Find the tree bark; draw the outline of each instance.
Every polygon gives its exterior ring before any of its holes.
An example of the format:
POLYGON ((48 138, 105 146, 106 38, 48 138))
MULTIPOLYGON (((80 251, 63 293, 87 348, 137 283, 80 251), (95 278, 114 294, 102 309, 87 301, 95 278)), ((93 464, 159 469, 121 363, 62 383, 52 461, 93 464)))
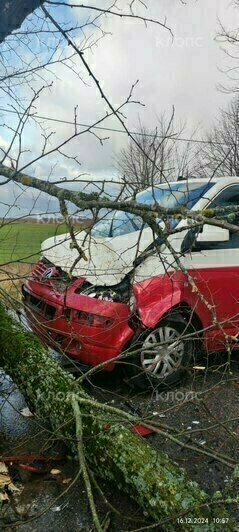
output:
MULTIPOLYGON (((106 405, 100 405, 93 399, 78 385, 76 380, 54 361, 33 334, 29 333, 7 313, 4 307, 0 303, 0 364, 22 391, 30 407, 35 409, 37 414, 48 419, 57 438, 62 438, 75 455, 77 450, 76 431, 76 421, 72 404, 72 397, 78 398, 82 419, 82 425, 85 456, 88 465, 95 474, 116 484, 118 488, 128 493, 140 506, 146 515, 158 522, 165 521, 161 526, 163 530, 196 530, 189 520, 203 518, 207 524, 204 530, 216 530, 215 518, 228 516, 224 507, 215 500, 216 509, 210 505, 210 499, 197 483, 189 480, 184 471, 163 452, 155 451, 152 447, 130 430, 130 423, 109 412, 106 405), (182 523, 178 522, 177 517, 181 515, 182 523), (175 516, 172 521, 168 520, 171 515, 175 516)), ((231 520, 223 527, 227 530, 235 530, 231 520)))
POLYGON ((42 4, 43 4, 44 0, 1 0, 0 13, 0 44, 9 35, 15 30, 21 26, 26 17, 42 4))

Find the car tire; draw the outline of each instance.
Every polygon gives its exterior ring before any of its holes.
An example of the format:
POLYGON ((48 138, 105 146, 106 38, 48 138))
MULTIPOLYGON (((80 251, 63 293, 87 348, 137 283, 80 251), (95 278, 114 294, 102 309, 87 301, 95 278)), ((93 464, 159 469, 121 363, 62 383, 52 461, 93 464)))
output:
POLYGON ((147 329, 139 331, 134 338, 129 349, 129 353, 126 369, 131 384, 141 389, 155 388, 161 385, 167 387, 176 384, 183 379, 187 373, 189 368, 190 362, 194 357, 195 351, 195 329, 182 314, 177 313, 170 314, 161 320, 154 329, 147 329), (159 343, 163 343, 162 347, 159 343))

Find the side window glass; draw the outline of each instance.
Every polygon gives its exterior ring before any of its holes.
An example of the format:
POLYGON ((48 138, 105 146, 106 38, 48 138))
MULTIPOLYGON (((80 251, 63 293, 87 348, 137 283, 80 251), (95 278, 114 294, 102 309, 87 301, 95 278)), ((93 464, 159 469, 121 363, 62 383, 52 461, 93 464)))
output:
MULTIPOLYGON (((230 240, 226 242, 212 242, 199 246, 196 242, 197 235, 200 230, 193 229, 188 232, 182 244, 182 252, 196 252, 204 250, 231 249, 239 248, 239 233, 231 232, 230 235, 230 240)), ((209 208, 222 207, 239 206, 239 186, 235 185, 227 188, 218 195, 208 207, 209 208)), ((239 226, 239 208, 237 213, 233 210, 231 211, 227 209, 226 213, 219 216, 232 224, 239 226)))
MULTIPOLYGON (((215 198, 214 203, 213 201, 213 206, 220 206, 229 208, 225 213, 220 216, 228 222, 239 226, 239 212, 235 212, 233 209, 230 211, 230 206, 234 207, 239 205, 239 186, 232 186, 227 189, 220 194, 218 198, 215 198)), ((230 235, 230 241, 220 248, 232 249, 239 248, 239 233, 231 232, 230 235)))
POLYGON ((220 207, 227 207, 227 211, 223 215, 219 216, 230 222, 234 224, 239 225, 239 211, 238 213, 234 211, 235 210, 230 211, 230 206, 235 207, 235 206, 239 206, 239 187, 237 186, 232 186, 234 187, 230 187, 221 193, 212 203, 209 208, 220 207))

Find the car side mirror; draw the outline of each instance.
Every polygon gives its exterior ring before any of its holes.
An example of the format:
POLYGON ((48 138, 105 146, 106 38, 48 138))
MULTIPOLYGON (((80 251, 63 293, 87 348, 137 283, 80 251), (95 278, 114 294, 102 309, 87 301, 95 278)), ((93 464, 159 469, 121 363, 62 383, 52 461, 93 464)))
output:
POLYGON ((230 237, 230 234, 228 229, 223 228, 216 226, 215 226, 208 224, 204 224, 202 232, 199 233, 196 239, 196 242, 200 244, 212 243, 221 242, 225 242, 229 241, 230 237))

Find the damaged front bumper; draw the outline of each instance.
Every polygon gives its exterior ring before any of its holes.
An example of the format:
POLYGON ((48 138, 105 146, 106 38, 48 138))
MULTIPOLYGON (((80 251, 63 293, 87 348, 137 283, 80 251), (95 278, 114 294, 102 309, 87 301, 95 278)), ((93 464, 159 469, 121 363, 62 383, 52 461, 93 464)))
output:
MULTIPOLYGON (((95 366, 119 356, 135 333, 130 321, 130 309, 127 303, 127 287, 124 283, 117 292, 116 287, 94 287, 82 278, 74 278, 70 279, 68 275, 43 258, 37 264, 22 288, 24 305, 27 319, 32 329, 41 339, 44 343, 64 353, 70 357, 84 364, 95 366)), ((103 368, 109 371, 114 368, 115 363, 109 363, 103 368)))

